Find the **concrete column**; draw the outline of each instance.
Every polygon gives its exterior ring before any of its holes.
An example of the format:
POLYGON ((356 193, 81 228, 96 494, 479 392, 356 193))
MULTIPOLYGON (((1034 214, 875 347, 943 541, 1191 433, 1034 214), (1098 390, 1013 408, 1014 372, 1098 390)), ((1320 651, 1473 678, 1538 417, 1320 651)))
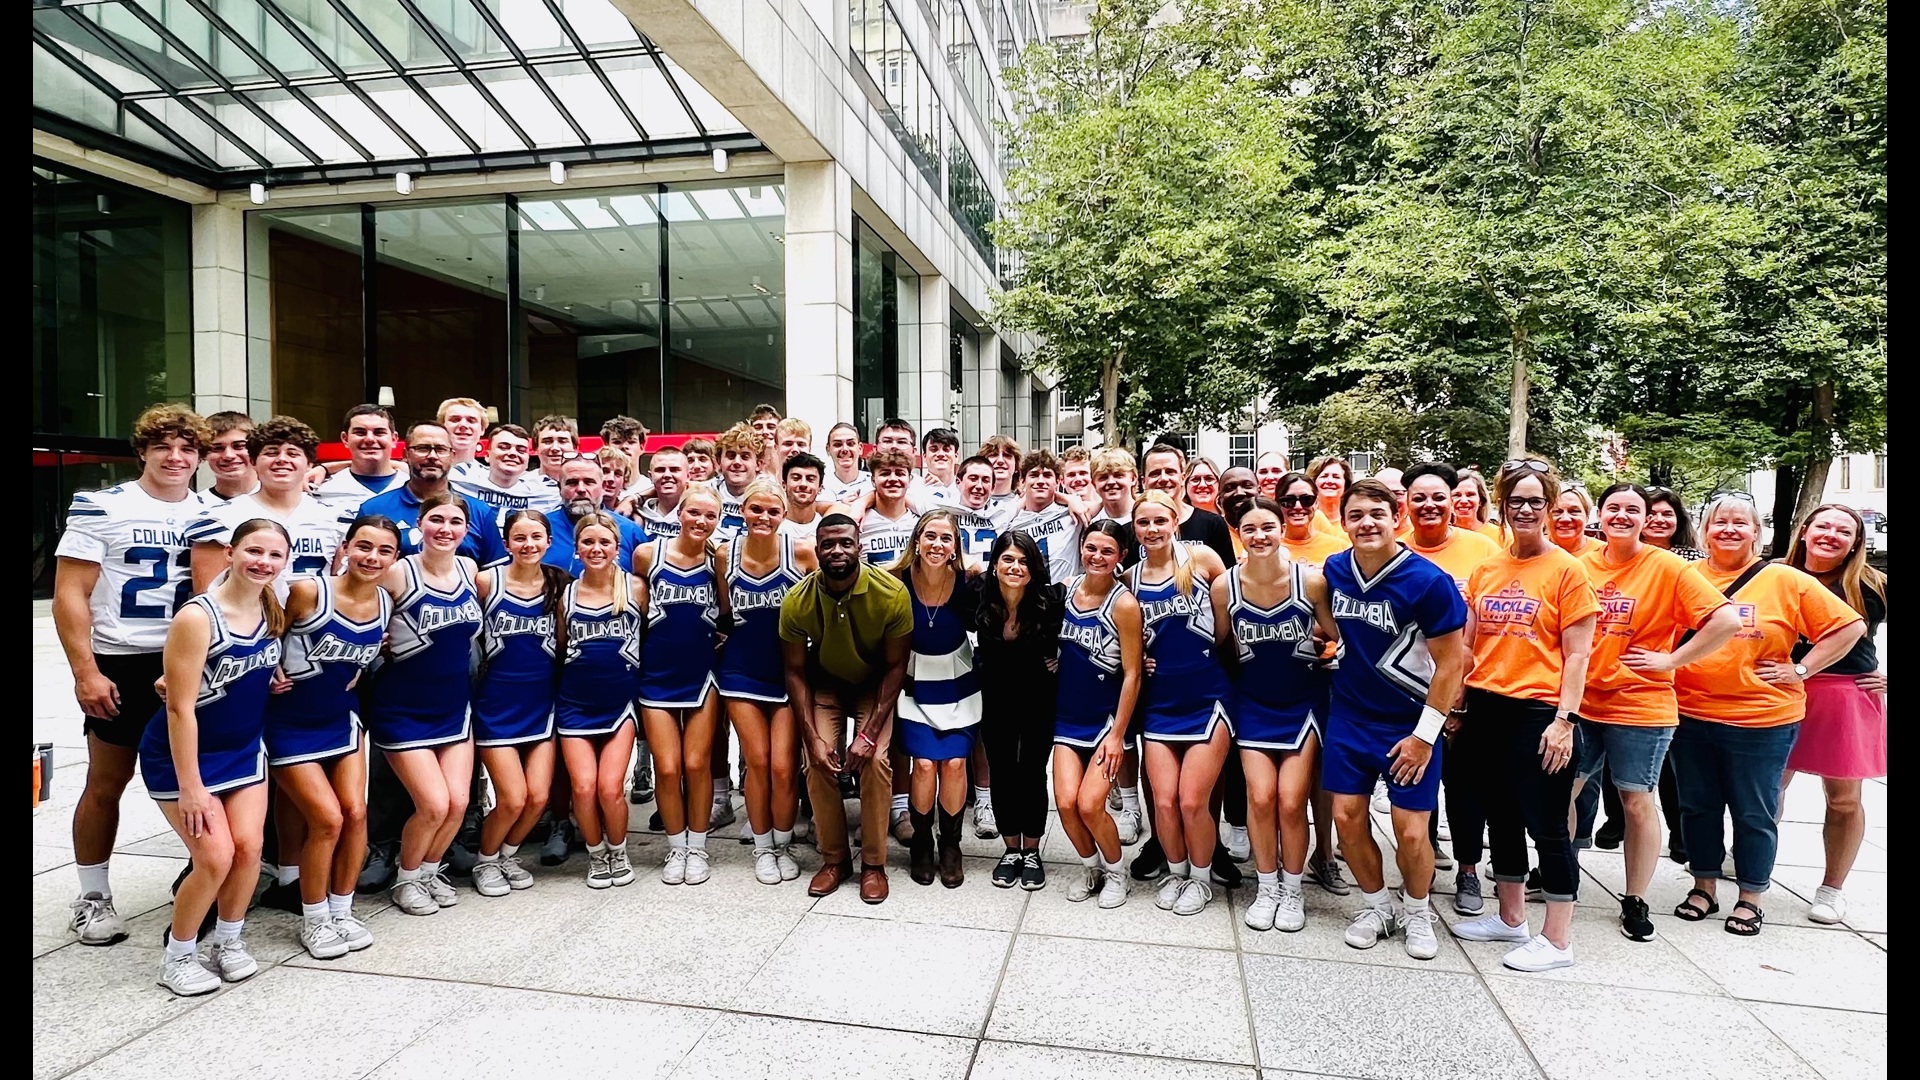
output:
POLYGON ((996 434, 1012 434, 1007 426, 1013 417, 1003 417, 1000 406, 1001 402, 1000 337, 990 329, 982 329, 979 334, 979 348, 975 364, 977 388, 977 401, 979 433, 982 441, 996 434))
POLYGON ((247 301, 244 213, 237 208, 211 204, 192 207, 192 255, 194 407, 203 414, 225 410, 245 411, 264 418, 266 405, 257 410, 249 395, 247 301))
POLYGON ((1016 391, 1013 402, 1015 411, 1013 426, 1016 439, 1023 448, 1031 450, 1036 446, 1036 430, 1032 379, 1023 372, 1015 380, 1016 391))
POLYGON ((834 423, 853 418, 852 189, 848 172, 835 162, 790 162, 786 168, 787 207, 785 245, 787 413, 804 419, 815 429, 817 441, 824 445, 824 434, 834 423))
POLYGON ((948 287, 945 279, 937 275, 925 275, 920 278, 918 305, 920 318, 919 331, 920 392, 916 399, 907 399, 903 390, 903 406, 917 416, 918 429, 923 433, 936 427, 958 427, 958 417, 949 413, 948 404, 952 374, 952 366, 948 327, 948 287))

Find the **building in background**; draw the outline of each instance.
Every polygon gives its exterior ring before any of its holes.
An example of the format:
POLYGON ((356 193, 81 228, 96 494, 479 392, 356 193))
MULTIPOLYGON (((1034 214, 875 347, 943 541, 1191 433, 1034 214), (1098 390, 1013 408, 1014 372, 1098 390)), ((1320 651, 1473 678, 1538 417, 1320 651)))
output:
POLYGON ((903 416, 920 428, 954 424, 969 444, 1000 430, 1034 445, 1053 441, 1052 385, 1022 366, 1031 343, 998 335, 987 321, 990 292, 1012 263, 989 237, 1005 188, 1008 125, 1019 121, 1001 73, 1047 33, 1051 4, 1026 0, 71 0, 32 5, 34 574, 37 591, 51 582, 51 551, 70 492, 132 475, 125 436, 134 415, 155 400, 298 417, 330 436, 347 407, 390 390, 402 421, 429 415, 443 397, 467 394, 522 424, 551 412, 577 417, 588 431, 621 412, 662 431, 711 431, 765 400, 816 426, 903 416))

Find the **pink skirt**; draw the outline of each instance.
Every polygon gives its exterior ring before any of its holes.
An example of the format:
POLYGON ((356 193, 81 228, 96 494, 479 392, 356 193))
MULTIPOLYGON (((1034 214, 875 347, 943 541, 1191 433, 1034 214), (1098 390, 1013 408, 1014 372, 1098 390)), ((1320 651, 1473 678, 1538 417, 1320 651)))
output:
POLYGON ((1884 696, 1861 690, 1852 675, 1819 674, 1806 681, 1807 707, 1801 730, 1787 761, 1787 769, 1833 779, 1863 779, 1887 776, 1887 720, 1884 696))

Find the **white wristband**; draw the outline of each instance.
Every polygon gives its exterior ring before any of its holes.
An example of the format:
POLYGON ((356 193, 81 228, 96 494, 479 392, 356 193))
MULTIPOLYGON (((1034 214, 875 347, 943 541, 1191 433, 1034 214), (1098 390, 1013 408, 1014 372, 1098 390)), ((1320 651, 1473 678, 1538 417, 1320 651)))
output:
POLYGON ((1446 720, 1445 714, 1429 705, 1423 707, 1421 717, 1414 730, 1414 736, 1431 745, 1436 742, 1442 731, 1446 720))

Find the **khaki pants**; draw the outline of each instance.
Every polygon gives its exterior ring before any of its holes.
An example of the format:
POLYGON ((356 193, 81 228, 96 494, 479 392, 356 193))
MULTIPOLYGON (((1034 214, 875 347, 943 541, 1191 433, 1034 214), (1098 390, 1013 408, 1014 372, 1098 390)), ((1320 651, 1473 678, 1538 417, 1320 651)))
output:
MULTIPOLYGON (((893 782, 889 750, 893 726, 891 721, 876 738, 878 747, 859 777, 862 863, 877 867, 885 865, 893 782)), ((816 768, 808 754, 807 783, 814 816, 817 845, 826 866, 850 859, 847 823, 837 777, 816 768)), ((838 694, 828 691, 815 691, 812 724, 829 745, 844 750, 850 728, 857 732, 876 708, 875 691, 867 690, 844 704, 838 694)))

